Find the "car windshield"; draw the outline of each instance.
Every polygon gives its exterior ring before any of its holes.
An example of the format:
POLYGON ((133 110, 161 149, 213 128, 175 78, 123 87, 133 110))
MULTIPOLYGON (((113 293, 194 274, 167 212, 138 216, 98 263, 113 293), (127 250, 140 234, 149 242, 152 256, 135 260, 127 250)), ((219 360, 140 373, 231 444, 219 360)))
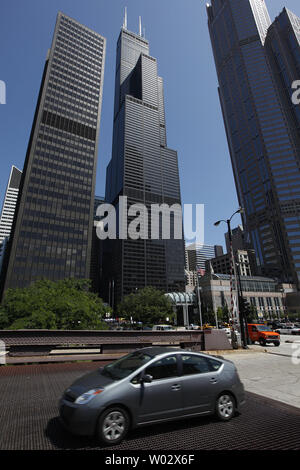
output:
POLYGON ((102 371, 102 375, 107 376, 115 380, 119 380, 124 378, 128 376, 132 373, 151 360, 152 356, 142 352, 133 352, 124 357, 123 357, 116 361, 112 363, 105 366, 102 371))
POLYGON ((258 325, 257 328, 259 331, 272 331, 269 326, 263 325, 258 325))

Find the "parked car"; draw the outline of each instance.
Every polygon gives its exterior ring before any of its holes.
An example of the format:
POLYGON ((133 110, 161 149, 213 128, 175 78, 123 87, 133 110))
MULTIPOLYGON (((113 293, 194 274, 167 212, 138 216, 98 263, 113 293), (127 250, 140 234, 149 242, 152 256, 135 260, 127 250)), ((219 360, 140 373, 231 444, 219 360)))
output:
POLYGON ((182 349, 158 347, 147 347, 133 352, 116 361, 79 378, 65 391, 60 401, 59 408, 61 422, 71 432, 78 435, 95 435, 103 443, 110 445, 119 444, 130 429, 154 423, 186 418, 187 417, 214 414, 222 421, 229 421, 245 402, 244 388, 241 382, 235 366, 231 361, 210 356, 205 354, 192 352, 182 349))
POLYGON ((249 338, 252 344, 254 344, 257 340, 260 344, 260 345, 264 346, 269 343, 273 343, 276 347, 280 345, 280 334, 277 332, 272 331, 270 327, 266 325, 262 324, 248 324, 248 328, 249 338))
POLYGON ((296 326, 287 325, 283 325, 283 326, 277 329, 276 330, 277 333, 282 334, 295 335, 299 335, 300 333, 300 328, 294 327, 296 326))
POLYGON ((190 325, 186 327, 186 329, 191 330, 196 330, 200 329, 200 326, 195 324, 190 324, 190 325))
POLYGON ((169 331, 175 329, 170 325, 154 325, 152 328, 153 331, 169 331))
POLYGON ((300 335, 300 327, 297 327, 296 324, 292 331, 292 335, 300 335))
POLYGON ((280 328, 281 324, 280 324, 279 320, 272 320, 274 321, 269 321, 268 320, 267 325, 271 327, 272 330, 276 330, 276 329, 280 328))

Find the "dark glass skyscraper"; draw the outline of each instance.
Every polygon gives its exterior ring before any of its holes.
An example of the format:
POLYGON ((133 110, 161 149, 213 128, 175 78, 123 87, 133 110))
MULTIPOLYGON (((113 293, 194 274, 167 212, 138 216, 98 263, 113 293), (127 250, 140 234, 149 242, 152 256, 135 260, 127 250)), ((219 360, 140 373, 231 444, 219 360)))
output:
MULTIPOLYGON (((150 211, 150 204, 181 204, 181 200, 177 156, 177 152, 167 147, 163 89, 163 80, 157 75, 157 60, 149 55, 149 43, 144 37, 131 32, 124 26, 121 31, 117 43, 114 118, 112 157, 107 169, 106 190, 106 201, 112 203, 119 212, 119 196, 127 196, 128 206, 137 203, 144 204, 150 211)), ((109 268, 105 271, 109 278, 109 284, 114 286, 115 301, 143 286, 153 286, 165 291, 184 289, 184 245, 183 240, 150 239, 150 227, 145 229, 149 234, 149 239, 125 240, 113 240, 109 242, 111 253, 109 257, 109 268)))
POLYGON ((53 280, 72 277, 81 278, 90 278, 91 251, 94 205, 94 194, 101 109, 106 40, 102 36, 63 14, 58 13, 52 45, 46 61, 23 172, 18 203, 14 223, 4 288, 25 286, 42 277, 53 280))
POLYGON ((264 0, 211 0, 211 5, 207 6, 209 28, 219 82, 219 92, 239 201, 245 209, 244 223, 257 257, 257 263, 261 273, 280 278, 281 280, 298 282, 300 278, 300 175, 299 169, 300 154, 298 118, 299 110, 293 109, 290 99, 292 92, 292 78, 295 74, 299 57, 299 19, 286 11, 272 24, 264 0), (288 74, 288 68, 294 72, 288 74))

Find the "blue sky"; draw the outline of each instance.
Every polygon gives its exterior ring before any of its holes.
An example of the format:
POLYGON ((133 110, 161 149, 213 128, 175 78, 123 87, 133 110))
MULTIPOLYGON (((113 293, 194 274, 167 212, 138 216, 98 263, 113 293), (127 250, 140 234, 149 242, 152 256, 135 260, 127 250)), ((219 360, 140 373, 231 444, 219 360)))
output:
MULTIPOLYGON (((0 33, 0 80, 5 81, 7 88, 7 105, 0 105, 0 206, 3 198, 12 163, 22 170, 46 54, 50 47, 57 13, 60 10, 106 37, 107 43, 103 102, 97 176, 96 194, 103 195, 105 186, 105 170, 111 154, 116 41, 122 24, 124 7, 128 9, 128 29, 138 32, 138 18, 141 14, 146 36, 150 43, 150 54, 157 58, 159 74, 164 80, 168 147, 178 150, 182 198, 182 203, 205 204, 205 244, 224 244, 225 226, 214 227, 212 223, 220 218, 227 218, 237 209, 238 205, 227 143, 217 93, 217 80, 208 31, 205 0, 1 0, 0 33)), ((273 20, 285 6, 300 15, 299 0, 267 0, 270 15, 273 20)), ((234 222, 240 222, 237 216, 234 222)))

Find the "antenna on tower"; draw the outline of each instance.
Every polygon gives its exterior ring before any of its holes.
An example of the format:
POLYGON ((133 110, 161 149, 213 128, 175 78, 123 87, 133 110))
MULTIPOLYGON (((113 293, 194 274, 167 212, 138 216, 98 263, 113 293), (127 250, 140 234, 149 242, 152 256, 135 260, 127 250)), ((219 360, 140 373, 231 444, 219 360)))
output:
POLYGON ((127 29, 127 7, 125 7, 124 17, 123 26, 124 29, 127 29))
POLYGON ((139 36, 142 36, 142 27, 141 16, 139 16, 139 36))

